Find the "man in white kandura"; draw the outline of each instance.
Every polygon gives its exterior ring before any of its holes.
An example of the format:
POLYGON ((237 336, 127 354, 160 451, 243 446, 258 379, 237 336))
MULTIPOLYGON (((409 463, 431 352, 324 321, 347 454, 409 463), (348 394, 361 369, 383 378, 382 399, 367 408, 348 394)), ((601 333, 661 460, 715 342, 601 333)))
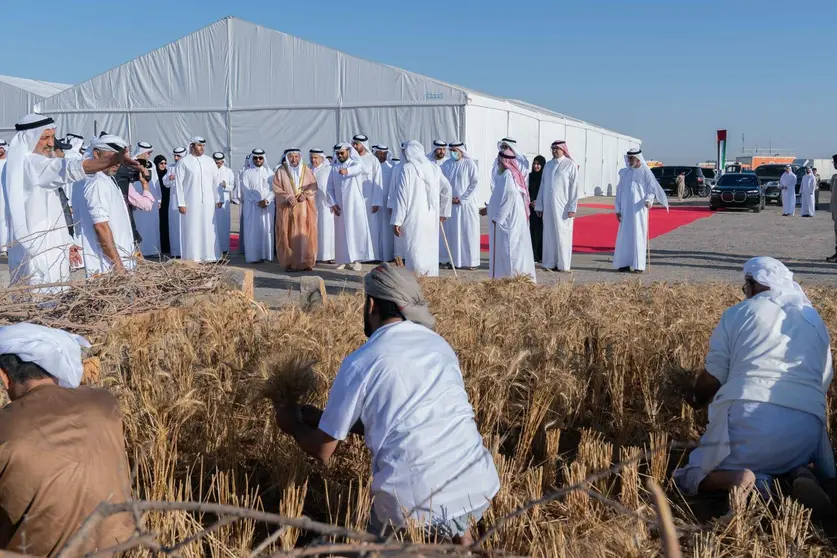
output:
POLYGON ((168 166, 168 171, 163 180, 162 185, 170 189, 169 216, 169 221, 170 255, 177 258, 181 257, 181 220, 182 216, 179 210, 177 199, 176 176, 178 164, 186 154, 186 148, 181 146, 173 149, 173 163, 168 166))
POLYGON ((152 177, 156 173, 150 157, 153 152, 153 146, 147 142, 138 142, 136 151, 134 155, 138 162, 144 165, 144 171, 139 173, 138 180, 129 186, 133 188, 132 199, 136 199, 133 195, 145 197, 147 201, 145 207, 149 210, 145 210, 135 207, 132 211, 136 229, 141 239, 139 246, 139 252, 142 256, 149 257, 157 256, 161 253, 160 236, 159 211, 163 193, 155 188, 159 187, 152 177))
POLYGON ((254 149, 251 153, 251 168, 247 169, 242 175, 240 187, 241 193, 241 209, 243 216, 242 221, 246 229, 243 235, 243 239, 245 258, 248 263, 259 263, 265 261, 272 261, 274 257, 275 195, 272 184, 273 174, 265 163, 265 152, 261 149, 254 149))
POLYGON ((383 180, 381 166, 376 156, 370 151, 368 137, 362 134, 354 135, 352 146, 357 152, 364 169, 362 174, 363 184, 363 194, 366 201, 370 231, 373 247, 373 255, 372 260, 380 260, 380 214, 384 205, 383 190, 383 180))
MULTIPOLYGON (((119 164, 115 164, 110 167, 88 176, 82 188, 76 188, 74 192, 77 218, 81 230, 86 273, 87 277, 114 270, 119 272, 135 268, 134 247, 134 238, 127 206, 122 192, 113 176, 119 170, 119 164)), ((119 152, 128 147, 127 142, 118 136, 106 135, 92 140, 89 149, 89 157, 93 160, 98 160, 110 154, 119 152)))
POLYGON ((647 165, 641 151, 637 149, 628 151, 625 157, 626 168, 620 170, 615 199, 615 211, 619 224, 614 255, 613 266, 619 271, 641 273, 646 269, 646 252, 649 235, 649 211, 655 200, 659 202, 668 210, 668 202, 667 197, 647 165))
POLYGON ((224 152, 215 152, 212 156, 218 170, 218 193, 220 200, 216 205, 216 228, 222 253, 225 255, 229 252, 230 248, 231 216, 231 201, 233 193, 236 191, 236 174, 230 167, 226 165, 224 152))
MULTIPOLYGON (((499 141, 497 145, 498 153, 509 149, 513 152, 518 163, 518 167, 528 185, 528 178, 530 171, 530 163, 527 157, 519 151, 519 148, 516 140, 511 137, 505 137, 499 141)), ((492 176, 497 176, 499 173, 497 166, 497 161, 495 160, 492 170, 492 176)), ((494 184, 494 180, 492 180, 491 188, 493 188, 494 184)))
POLYGON ((541 184, 535 206, 535 210, 539 216, 543 218, 543 251, 542 264, 545 269, 566 272, 570 271, 571 265, 573 234, 573 225, 578 203, 578 164, 571 158, 566 141, 558 140, 551 145, 553 159, 547 162, 542 172, 541 184))
MULTIPOLYGON (((80 260, 79 251, 69 234, 58 189, 69 182, 75 182, 85 179, 85 175, 99 172, 116 164, 124 164, 137 168, 138 164, 124 151, 110 152, 97 159, 87 160, 52 158, 56 127, 52 118, 34 113, 26 116, 14 126, 17 131, 9 146, 7 160, 0 180, 7 206, 6 211, 10 229, 9 269, 12 283, 23 282, 34 285, 67 282, 70 278, 70 262, 80 260)), ((49 288, 53 291, 63 287, 49 288)))
MULTIPOLYGON (((367 530, 379 537, 404 526, 408 517, 423 527, 429 540, 451 539, 456 544, 473 545, 472 524, 478 522, 499 490, 500 482, 495 465, 474 420, 474 412, 466 393, 457 356, 445 340, 434 332, 435 322, 416 280, 411 274, 383 263, 364 277, 365 302, 363 321, 367 342, 344 360, 335 378, 324 411, 311 406, 276 406, 276 424, 311 456, 327 463, 339 445, 350 433, 363 436, 372 454, 372 493, 374 500, 367 530)), ((422 152, 423 165, 431 165, 422 152)))
POLYGON ((347 143, 340 143, 334 146, 334 159, 332 164, 327 187, 328 205, 335 218, 335 259, 339 270, 343 270, 350 264, 353 271, 362 271, 362 261, 371 261, 375 256, 366 203, 363 193, 363 178, 364 166, 356 150, 347 143))
POLYGON ((829 333, 825 324, 789 270, 779 261, 766 256, 750 259, 744 266, 744 300, 726 311, 712 334, 704 369, 697 377, 688 403, 697 409, 709 404, 709 422, 697 448, 690 454, 688 464, 674 473, 674 479, 682 491, 689 494, 755 487, 764 493, 770 493, 773 477, 790 473, 794 493, 805 503, 829 503, 808 467, 811 463, 820 479, 835 478, 834 458, 827 431, 827 395, 833 374, 829 333))
POLYGON ((819 188, 817 179, 811 168, 807 167, 801 183, 801 213, 802 217, 815 217, 816 192, 819 188))
POLYGON ((380 244, 379 249, 379 256, 382 261, 390 262, 394 260, 394 236, 392 227, 390 226, 391 216, 391 210, 389 206, 390 194, 393 171, 395 165, 392 161, 389 149, 386 145, 378 145, 373 147, 373 151, 381 166, 383 190, 382 195, 382 207, 378 213, 379 217, 380 244))
MULTIPOLYGON (((407 142, 402 142, 398 151, 400 158, 393 158, 394 165, 391 173, 390 184, 387 201, 387 206, 389 218, 391 224, 392 218, 392 214, 397 196, 397 188, 403 168, 404 161, 402 161, 405 146, 407 142)), ((395 262, 403 261, 404 255, 404 247, 403 238, 397 237, 393 234, 393 258, 395 262)), ((393 229, 390 223, 388 228, 393 229)))
POLYGON ((395 236, 403 239, 403 257, 407 268, 420 275, 439 276, 439 251, 441 223, 445 217, 450 215, 451 201, 450 187, 443 175, 440 168, 432 163, 423 152, 423 147, 418 141, 410 141, 405 144, 403 152, 405 162, 394 185, 393 211, 391 221, 395 236))
POLYGON ((498 172, 493 178, 494 185, 488 207, 489 226, 490 278, 495 279, 527 275, 536 283, 536 272, 529 228, 529 220, 531 203, 527 183, 519 167, 519 162, 513 150, 507 148, 499 153, 494 165, 498 172))
POLYGON ((318 188, 315 199, 318 215, 317 230, 318 234, 317 261, 329 263, 333 263, 335 258, 335 218, 327 203, 328 199, 327 195, 328 179, 331 172, 331 165, 325 157, 323 149, 310 149, 309 154, 309 161, 317 183, 318 188))
POLYGON ((478 169, 476 163, 470 156, 464 143, 460 142, 453 142, 449 145, 450 157, 441 167, 442 171, 452 188, 452 206, 450 218, 444 222, 444 227, 453 260, 450 262, 444 242, 440 247, 440 261, 444 263, 452 263, 455 268, 477 269, 480 264, 480 216, 476 197, 478 192, 478 169))
MULTIPOLYGON (((10 235, 9 224, 6 215, 6 203, 2 188, 0 188, 0 255, 7 255, 10 239, 10 235)), ((3 170, 6 164, 8 144, 5 140, 0 139, 0 183, 2 183, 3 170)))
POLYGON ((181 216, 180 226, 181 232, 181 258, 199 262, 215 262, 221 259, 221 250, 215 223, 215 214, 220 198, 218 192, 218 169, 212 159, 204 154, 206 139, 195 136, 190 141, 190 154, 178 162, 176 170, 176 190, 178 210, 181 216))
POLYGON ((796 198, 796 191, 797 177, 791 166, 787 166, 785 171, 780 179, 780 189, 782 197, 783 211, 783 216, 792 216, 795 214, 796 198))
POLYGON ((448 144, 443 140, 434 140, 432 146, 433 150, 427 154, 427 158, 437 166, 440 167, 450 158, 448 151, 448 144))
MULTIPOLYGON (((64 139, 70 143, 71 148, 65 152, 65 158, 72 160, 84 160, 84 138, 79 134, 68 133, 64 139)), ((76 188, 83 188, 84 180, 69 183, 63 187, 66 193, 72 216, 72 210, 73 190, 76 188)), ((76 220, 74 217, 74 224, 73 240, 75 245, 82 246, 81 232, 79 227, 75 225, 76 220)), ((79 251, 79 259, 71 263, 71 270, 80 269, 84 267, 83 262, 83 251, 79 251)), ((2 234, 2 229, 0 229, 0 234, 2 234)))

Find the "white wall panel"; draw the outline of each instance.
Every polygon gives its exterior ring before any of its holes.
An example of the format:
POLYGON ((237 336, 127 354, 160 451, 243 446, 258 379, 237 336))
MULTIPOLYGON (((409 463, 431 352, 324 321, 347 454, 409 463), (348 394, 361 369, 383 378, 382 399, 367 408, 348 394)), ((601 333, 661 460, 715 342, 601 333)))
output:
POLYGON ((479 172, 479 189, 478 202, 481 206, 489 200, 491 195, 491 181, 490 172, 497 155, 497 141, 508 135, 507 120, 507 112, 505 111, 469 105, 465 107, 465 114, 467 134, 466 142, 469 155, 477 161, 479 172))
POLYGON ((568 125, 566 128, 566 135, 565 140, 572 156, 579 165, 578 175, 579 195, 581 197, 593 195, 593 191, 586 188, 585 178, 588 165, 587 160, 586 133, 585 129, 568 125))
POLYGON ((590 193, 587 195, 607 195, 607 185, 602 184, 603 159, 602 144, 603 141, 602 134, 593 130, 586 130, 586 144, 587 148, 586 159, 587 163, 585 173, 585 191, 590 193))

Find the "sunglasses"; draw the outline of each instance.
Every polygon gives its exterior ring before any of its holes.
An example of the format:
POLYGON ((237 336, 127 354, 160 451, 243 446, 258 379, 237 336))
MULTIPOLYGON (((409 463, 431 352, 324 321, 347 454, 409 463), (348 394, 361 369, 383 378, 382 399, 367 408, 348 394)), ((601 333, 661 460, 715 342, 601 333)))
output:
POLYGON ((254 160, 262 160, 265 158, 263 157, 259 156, 257 157, 253 157, 254 160))

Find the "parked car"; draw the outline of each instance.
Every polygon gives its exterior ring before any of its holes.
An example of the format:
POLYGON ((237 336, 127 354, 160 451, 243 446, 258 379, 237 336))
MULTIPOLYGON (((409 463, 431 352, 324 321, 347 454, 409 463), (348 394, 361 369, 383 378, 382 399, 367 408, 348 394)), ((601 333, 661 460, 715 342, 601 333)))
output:
MULTIPOLYGON (((762 182, 762 186, 765 192, 766 202, 770 203, 774 202, 778 205, 782 205, 780 184, 778 178, 766 182, 762 182)), ((793 168, 797 179, 796 184, 796 205, 800 205, 801 201, 800 193, 802 180, 805 175, 805 167, 793 168)), ((819 210, 819 190, 815 190, 815 208, 819 210)), ((775 166, 781 166, 781 172, 780 177, 784 172, 785 166, 779 165, 775 166)), ((763 177, 759 177, 760 183, 763 177)))
POLYGON ((717 173, 715 169, 710 168, 702 167, 702 171, 706 182, 710 187, 714 186, 717 180, 717 173))
POLYGON ((821 190, 830 190, 830 182, 832 177, 836 172, 831 159, 814 159, 811 165, 813 168, 817 168, 820 176, 820 181, 819 186, 821 190))
POLYGON ((677 190, 675 181, 677 176, 682 172, 686 172, 686 192, 684 197, 687 198, 694 194, 703 197, 708 196, 711 189, 706 179, 702 168, 697 166, 663 166, 650 169, 667 196, 677 196, 677 190))
POLYGON ((720 208, 740 208, 752 210, 758 214, 766 205, 765 193, 758 180, 757 175, 745 173, 726 173, 720 177, 717 183, 711 192, 709 204, 710 210, 714 211, 720 208))
POLYGON ((778 206, 782 204, 781 197, 781 192, 779 182, 778 180, 772 180, 772 181, 764 183, 761 185, 765 193, 766 203, 771 203, 775 202, 778 206))

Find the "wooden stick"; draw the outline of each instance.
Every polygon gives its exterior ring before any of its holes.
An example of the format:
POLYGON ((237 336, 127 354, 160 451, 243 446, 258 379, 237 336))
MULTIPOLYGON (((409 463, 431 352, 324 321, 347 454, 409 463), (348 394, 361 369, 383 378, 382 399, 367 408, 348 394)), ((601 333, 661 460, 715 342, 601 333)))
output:
POLYGON ((492 279, 494 279, 496 274, 496 246, 497 242, 496 235, 496 222, 493 222, 493 234, 491 246, 492 250, 492 256, 490 262, 491 271, 492 279))
POLYGON ((447 252, 449 258, 449 262, 453 271, 455 277, 458 277, 455 266, 453 262, 452 255, 446 235, 443 224, 440 220, 439 224, 441 233, 447 252))
POLYGON ((647 237, 646 241, 647 247, 647 257, 646 268, 650 273, 651 265, 651 260, 650 253, 651 255, 650 244, 650 214, 651 208, 648 208, 648 210, 647 237))
POLYGON ((652 479, 649 479, 647 485, 651 493, 651 497, 657 510, 658 523, 663 547, 663 555, 667 558, 682 558, 682 555, 672 517, 671 511, 665 494, 658 484, 652 479))

